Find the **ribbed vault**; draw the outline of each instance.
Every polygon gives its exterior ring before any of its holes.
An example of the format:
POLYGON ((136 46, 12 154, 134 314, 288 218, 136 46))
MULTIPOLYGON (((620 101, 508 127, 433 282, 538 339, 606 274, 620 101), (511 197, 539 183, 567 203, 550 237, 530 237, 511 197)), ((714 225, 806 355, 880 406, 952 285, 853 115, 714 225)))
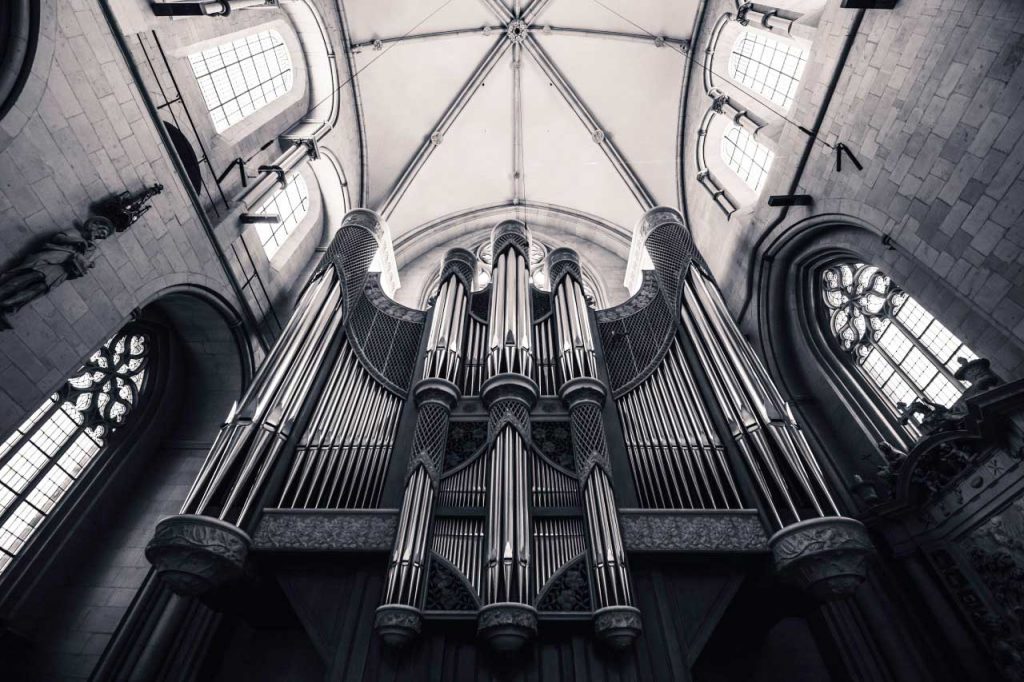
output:
POLYGON ((403 283, 398 298, 415 303, 425 282, 417 275, 419 257, 449 242, 459 217, 471 217, 472 229, 487 229, 475 217, 535 219, 554 242, 596 251, 584 254, 600 264, 610 304, 625 298, 622 280, 630 230, 645 210, 657 205, 678 206, 678 138, 681 89, 698 0, 664 3, 653 0, 438 0, 430 5, 417 0, 352 0, 345 3, 358 92, 362 104, 368 184, 368 205, 386 217, 394 237, 403 283))

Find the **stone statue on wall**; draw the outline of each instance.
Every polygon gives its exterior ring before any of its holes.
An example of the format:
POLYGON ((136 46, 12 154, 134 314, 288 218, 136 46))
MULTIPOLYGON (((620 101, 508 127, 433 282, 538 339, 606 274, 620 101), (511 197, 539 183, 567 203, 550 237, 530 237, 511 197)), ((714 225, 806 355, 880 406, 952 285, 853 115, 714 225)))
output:
POLYGON ((101 203, 97 208, 97 212, 104 216, 111 221, 116 232, 124 232, 152 207, 148 203, 151 198, 161 193, 165 187, 158 183, 146 188, 137 194, 133 195, 126 191, 119 194, 101 203))
POLYGON ((900 412, 900 423, 905 425, 912 423, 916 424, 925 435, 930 435, 962 428, 963 419, 966 415, 966 409, 959 403, 950 408, 923 398, 916 398, 909 404, 901 402, 897 403, 897 408, 900 412), (920 415, 920 422, 915 418, 920 415))
POLYGON ((0 275, 0 329, 10 329, 6 316, 18 310, 31 301, 44 295, 67 280, 82 277, 95 265, 97 242, 108 237, 113 227, 110 221, 102 218, 90 218, 79 232, 63 231, 50 236, 46 242, 23 258, 18 265, 0 275))
POLYGON ((885 462, 877 470, 878 476, 891 488, 895 488, 899 475, 900 471, 908 456, 906 452, 897 448, 888 442, 882 441, 877 444, 879 452, 883 455, 885 462))

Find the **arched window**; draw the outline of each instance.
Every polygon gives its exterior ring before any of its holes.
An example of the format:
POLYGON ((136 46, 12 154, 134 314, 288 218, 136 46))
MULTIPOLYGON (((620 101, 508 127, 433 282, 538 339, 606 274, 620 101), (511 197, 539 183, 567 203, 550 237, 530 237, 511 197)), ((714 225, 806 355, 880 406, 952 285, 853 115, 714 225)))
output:
POLYGON ((287 186, 274 192, 259 208, 256 213, 264 215, 277 215, 280 219, 275 223, 258 223, 257 229, 262 245, 268 258, 272 257, 305 217, 309 208, 308 188, 302 175, 295 173, 288 177, 287 186))
POLYGON ((848 353, 859 369, 892 406, 921 398, 948 407, 960 397, 966 386, 954 377, 959 357, 969 361, 978 358, 967 346, 875 266, 861 263, 847 262, 833 265, 823 271, 819 282, 831 332, 841 349, 848 353))
POLYGON ((278 31, 269 30, 253 34, 191 55, 189 59, 217 132, 220 133, 290 90, 294 81, 288 49, 278 31))
POLYGON ((768 36, 762 31, 749 31, 742 32, 734 45, 730 58, 729 67, 731 78, 787 110, 791 105, 806 63, 806 52, 791 41, 777 40, 768 36))
POLYGON ((46 401, 0 445, 0 574, 9 566, 35 531, 41 526, 88 467, 105 449, 111 432, 125 424, 145 388, 151 339, 142 325, 129 324, 99 349, 67 381, 63 387, 46 401))
POLYGON ((756 141, 750 132, 738 125, 733 125, 723 134, 721 155, 727 164, 744 182, 753 192, 759 192, 767 175, 773 160, 773 155, 770 150, 756 141))

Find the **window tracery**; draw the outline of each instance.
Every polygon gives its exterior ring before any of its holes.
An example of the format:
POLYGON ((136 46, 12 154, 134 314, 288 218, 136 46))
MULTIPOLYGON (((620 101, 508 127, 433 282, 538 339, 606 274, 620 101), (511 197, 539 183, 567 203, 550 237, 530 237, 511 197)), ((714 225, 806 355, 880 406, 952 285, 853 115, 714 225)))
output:
POLYGON ((729 69, 731 77, 739 83, 786 109, 790 108, 806 63, 806 52, 794 43, 774 39, 759 31, 743 31, 737 39, 730 56, 729 69))
POLYGON ((862 263, 841 263, 825 268, 819 282, 829 321, 830 331, 841 349, 851 356, 860 370, 892 405, 908 404, 919 398, 948 407, 960 397, 966 385, 954 377, 959 357, 969 361, 977 358, 975 353, 877 267, 862 263))
POLYGON ((257 33, 192 54, 189 58, 195 76, 208 108, 217 133, 221 133, 290 90, 294 81, 289 53, 280 32, 269 30, 257 33))
POLYGON ((151 340, 144 327, 130 323, 98 350, 48 399, 0 445, 0 575, 10 565, 33 534, 50 515, 87 468, 105 449, 111 432, 127 423, 146 386, 147 369, 150 359, 151 340))
POLYGON ((264 215, 277 215, 280 219, 275 223, 257 223, 257 232, 267 257, 271 258, 302 221, 308 212, 309 206, 308 186, 301 174, 296 173, 289 176, 286 186, 273 193, 259 208, 256 213, 264 215))
POLYGON ((774 156, 772 152, 766 147, 757 142, 751 133, 738 125, 733 125, 723 134, 721 153, 726 163, 743 181, 753 192, 759 192, 770 169, 774 156))

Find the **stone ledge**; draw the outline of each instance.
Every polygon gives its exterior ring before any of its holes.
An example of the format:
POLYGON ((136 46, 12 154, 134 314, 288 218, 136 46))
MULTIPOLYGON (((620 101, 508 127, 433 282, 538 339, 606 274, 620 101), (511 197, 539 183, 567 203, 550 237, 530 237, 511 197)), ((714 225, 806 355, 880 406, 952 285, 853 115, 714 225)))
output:
POLYGON ((347 552, 372 551, 391 552, 397 530, 399 511, 395 509, 353 510, 308 510, 272 509, 265 511, 254 534, 253 542, 255 551, 330 551, 347 552))
MULTIPOLYGON (((621 527, 626 550, 631 552, 686 553, 768 553, 767 536, 756 512, 748 510, 717 512, 625 509, 620 511, 621 527)), ((395 509, 326 511, 270 509, 266 510, 253 536, 254 550, 275 552, 290 551, 323 551, 346 552, 372 551, 391 552, 397 529, 399 511, 395 509)))
POLYGON ((768 538, 756 511, 746 510, 714 512, 697 511, 622 509, 620 515, 622 534, 626 549, 631 552, 685 553, 758 553, 768 551, 768 538))

